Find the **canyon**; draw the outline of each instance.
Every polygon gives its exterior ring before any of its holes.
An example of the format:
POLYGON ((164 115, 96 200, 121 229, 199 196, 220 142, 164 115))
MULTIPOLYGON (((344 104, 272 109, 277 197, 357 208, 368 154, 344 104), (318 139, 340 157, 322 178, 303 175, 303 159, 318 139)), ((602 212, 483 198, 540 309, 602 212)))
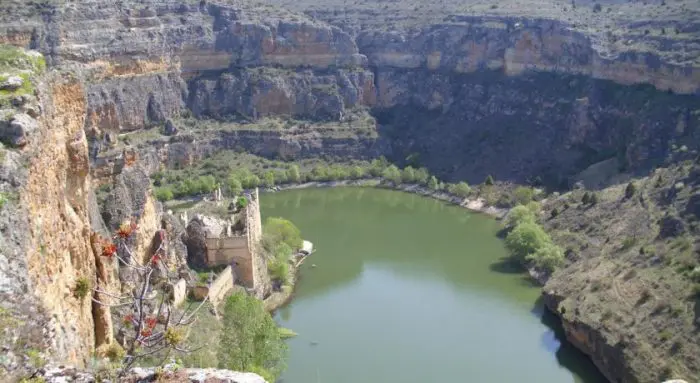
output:
MULTIPOLYGON (((692 161, 697 153, 700 122, 700 9, 694 1, 568 1, 546 0, 480 2, 469 5, 450 0, 418 5, 407 1, 266 1, 117 1, 8 0, 0 3, 0 43, 42 52, 48 70, 29 74, 35 90, 24 97, 0 98, 0 132, 3 139, 0 175, 0 190, 8 201, 0 210, 0 238, 3 260, 0 276, 1 323, 14 324, 2 333, 2 344, 11 351, 5 364, 21 369, 23 348, 36 348, 78 365, 86 365, 96 344, 111 336, 111 317, 69 297, 77 279, 82 276, 108 286, 118 277, 107 272, 93 249, 93 233, 110 233, 127 217, 140 217, 136 248, 144 251, 157 230, 178 231, 150 194, 149 175, 163 167, 182 168, 223 150, 245 151, 269 158, 295 160, 307 158, 370 159, 382 155, 402 166, 412 158, 443 179, 480 183, 488 174, 499 180, 567 190, 587 171, 606 163, 612 175, 584 186, 605 191, 612 178, 649 177, 651 169, 692 161), (98 208, 96 190, 108 184, 109 194, 98 208), (19 338, 26 339, 22 348, 13 348, 19 338)), ((548 306, 562 317, 572 343, 591 356, 611 382, 656 382, 672 372, 690 380, 699 375, 696 305, 686 299, 690 282, 671 295, 664 281, 648 282, 653 295, 682 303, 683 313, 671 328, 689 336, 682 343, 684 359, 649 351, 654 333, 668 329, 673 310, 647 313, 655 325, 630 340, 631 328, 620 328, 589 314, 597 299, 564 284, 573 275, 578 284, 588 279, 588 267, 606 260, 595 235, 592 247, 582 248, 544 288, 548 306), (672 358, 672 367, 660 362, 672 358)), ((687 186, 695 185, 692 168, 681 175, 673 173, 662 182, 669 191, 682 178, 687 186)), ((620 306, 619 316, 637 318, 635 307, 624 304, 624 294, 605 297, 620 306)), ((615 272, 621 274, 639 265, 616 259, 615 272)), ((696 203, 689 197, 667 203, 661 212, 676 213, 667 206, 696 203)), ((695 235, 694 218, 683 215, 689 235, 695 235)), ((580 214, 558 217, 567 229, 580 214)), ((598 279, 604 279, 613 272, 603 267, 598 279)), ((182 259, 182 245, 172 246, 182 259)), ((548 215, 554 205, 543 204, 548 215)))

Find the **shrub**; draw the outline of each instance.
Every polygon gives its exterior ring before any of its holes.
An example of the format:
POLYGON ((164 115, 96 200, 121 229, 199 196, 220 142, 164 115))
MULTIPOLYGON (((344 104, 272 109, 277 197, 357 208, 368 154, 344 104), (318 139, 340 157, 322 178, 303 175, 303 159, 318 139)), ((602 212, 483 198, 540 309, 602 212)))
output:
POLYGON ((349 173, 350 178, 355 179, 360 179, 364 177, 366 173, 366 170, 360 166, 351 166, 349 173))
POLYGON ((401 173, 399 169, 394 165, 389 165, 391 166, 386 167, 382 173, 382 178, 387 181, 397 185, 401 183, 401 173))
POLYGON ((287 171, 287 178, 289 182, 296 183, 300 182, 301 180, 300 170, 298 165, 294 164, 287 171))
POLYGON ((430 176, 430 177, 427 184, 428 188, 435 191, 439 190, 440 186, 438 181, 436 177, 434 176, 430 176))
POLYGON ((157 200, 163 202, 171 200, 174 198, 174 194, 172 188, 168 187, 160 187, 155 190, 154 194, 157 200))
POLYGON ((284 243, 292 249, 299 249, 302 245, 302 240, 300 230, 291 222, 282 218, 268 218, 263 227, 263 236, 273 244, 284 243))
POLYGON ((281 259, 270 259, 267 263, 268 272, 269 272, 271 279, 280 281, 283 285, 288 283, 289 263, 281 259))
POLYGON ((413 167, 409 166, 409 167, 404 168, 402 172, 401 173, 401 181, 404 183, 414 183, 416 179, 416 171, 413 167))
POLYGON ((598 202, 598 194, 594 192, 592 192, 589 199, 589 203, 592 205, 596 205, 598 202))
POLYGON ((241 293, 236 293, 228 298, 223 309, 222 323, 224 327, 219 344, 217 356, 219 368, 241 371, 264 371, 267 381, 274 382, 284 369, 287 352, 287 348, 272 317, 266 312, 261 301, 252 296, 241 293))
POLYGON ((506 247, 517 260, 524 261, 528 255, 536 253, 540 249, 547 245, 551 244, 551 240, 545 231, 540 226, 533 222, 523 222, 516 226, 508 235, 505 240, 506 247))
POLYGON ((262 186, 269 188, 273 187, 275 184, 275 175, 273 171, 268 171, 264 173, 262 180, 262 186))
POLYGON ((81 300, 88 296, 91 289, 89 280, 85 277, 81 277, 76 280, 75 285, 73 289, 73 293, 76 298, 81 300))
POLYGON ((591 195, 587 192, 585 192, 581 200, 582 203, 585 204, 589 204, 590 202, 591 195))
POLYGON ((370 165, 369 170, 369 174, 374 177, 381 177, 383 173, 385 168, 389 166, 388 162, 384 157, 380 157, 380 158, 373 160, 370 165))
POLYGON ((238 209, 242 209, 248 206, 248 201, 246 197, 241 196, 239 197, 238 197, 236 201, 236 205, 238 209))
POLYGON ((490 175, 488 175, 485 180, 484 183, 484 184, 488 186, 492 186, 494 184, 494 180, 492 176, 490 175))
POLYGON ((420 168, 416 170, 415 175, 415 182, 421 184, 425 185, 427 184, 430 177, 430 175, 427 169, 423 168, 420 168))
POLYGON ((523 186, 515 188, 514 195, 515 203, 524 205, 533 200, 534 196, 534 190, 531 188, 523 186))
POLYGON ((471 188, 469 186, 466 182, 459 182, 461 183, 454 184, 450 184, 448 187, 448 192, 461 198, 465 198, 469 196, 471 192, 471 188))
POLYGON ((629 199, 634 196, 634 195, 636 192, 636 186, 633 182, 629 182, 626 187, 625 190, 625 199, 629 199))
POLYGON ((550 214, 551 219, 552 218, 556 218, 559 214, 559 211, 557 207, 553 208, 550 214))
POLYGON ((228 191, 231 196, 233 196, 240 195, 243 191, 243 187, 241 181, 233 174, 231 174, 227 179, 226 186, 227 184, 228 191))
POLYGON ((523 205, 518 205, 510 210, 506 217, 505 226, 508 227, 513 228, 522 223, 527 222, 535 223, 536 219, 535 215, 532 210, 527 207, 523 205))
POLYGON ((562 249, 552 243, 544 243, 543 246, 538 249, 534 253, 526 255, 526 260, 533 262, 536 267, 552 272, 558 267, 564 264, 564 254, 562 249))

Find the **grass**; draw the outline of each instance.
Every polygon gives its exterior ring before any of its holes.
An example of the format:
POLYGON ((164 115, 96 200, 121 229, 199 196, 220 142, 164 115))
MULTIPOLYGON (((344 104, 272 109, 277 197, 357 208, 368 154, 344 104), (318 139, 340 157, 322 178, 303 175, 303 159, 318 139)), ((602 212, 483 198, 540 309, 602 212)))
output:
POLYGON ((34 94, 34 86, 32 81, 35 76, 44 72, 46 68, 46 63, 44 57, 37 53, 30 53, 19 48, 7 45, 0 45, 0 82, 5 81, 12 76, 19 76, 22 80, 22 85, 18 88, 14 90, 0 90, 0 106, 6 105, 10 99, 17 96, 34 94))

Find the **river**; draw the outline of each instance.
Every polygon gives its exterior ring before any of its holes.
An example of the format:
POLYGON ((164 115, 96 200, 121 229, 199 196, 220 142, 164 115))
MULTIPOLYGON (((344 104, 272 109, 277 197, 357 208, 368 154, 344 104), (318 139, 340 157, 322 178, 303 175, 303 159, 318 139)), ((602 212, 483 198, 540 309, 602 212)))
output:
POLYGON ((488 217, 435 200, 401 192, 366 188, 338 188, 297 190, 261 195, 262 217, 280 216, 292 220, 301 230, 304 238, 313 242, 317 250, 303 265, 293 301, 277 312, 276 319, 281 325, 297 332, 298 336, 290 340, 288 367, 282 378, 284 383, 353 383, 357 382, 406 383, 444 382, 591 383, 605 382, 588 359, 563 341, 563 334, 551 314, 545 313, 539 300, 539 288, 505 261, 506 251, 497 236, 499 223, 488 217))

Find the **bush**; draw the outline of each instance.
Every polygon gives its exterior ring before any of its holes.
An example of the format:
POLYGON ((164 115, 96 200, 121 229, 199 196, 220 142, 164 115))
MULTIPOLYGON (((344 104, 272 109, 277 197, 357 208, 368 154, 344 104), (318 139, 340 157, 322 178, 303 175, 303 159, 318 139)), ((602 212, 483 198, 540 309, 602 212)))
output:
POLYGON ((275 244, 284 243, 293 250, 302 248, 302 241, 300 230, 291 222, 282 218, 268 218, 263 227, 263 236, 267 242, 275 244))
POLYGON ((534 196, 534 190, 531 188, 523 186, 515 188, 513 195, 514 195, 515 203, 524 205, 533 200, 534 196))
POLYGON ((389 166, 389 164, 385 157, 381 157, 379 158, 374 160, 370 163, 369 170, 369 174, 373 177, 381 177, 383 172, 385 168, 389 166))
POLYGON ((274 382, 284 369, 286 364, 287 348, 272 317, 266 312, 261 301, 252 296, 242 293, 236 293, 228 298, 223 309, 223 329, 219 345, 217 356, 219 368, 240 371, 251 371, 262 372, 270 382, 274 382))
POLYGON ((233 174, 231 174, 227 179, 227 183, 226 183, 228 190, 229 194, 232 196, 240 195, 243 191, 243 187, 241 181, 233 174))
POLYGON ((488 175, 485 180, 484 183, 484 184, 488 186, 492 186, 494 184, 494 180, 492 176, 490 175, 488 175))
POLYGON ((518 205, 510 210, 506 217, 505 226, 511 228, 513 228, 522 223, 527 222, 535 223, 536 217, 533 211, 527 207, 523 205, 518 205))
POLYGON ((359 166, 352 166, 350 169, 349 174, 350 178, 355 179, 360 179, 364 177, 366 173, 365 169, 359 166))
POLYGON ((90 283, 87 278, 81 277, 76 280, 76 283, 73 289, 73 293, 76 298, 81 300, 88 296, 91 290, 90 283))
POLYGON ((286 285, 288 281, 289 263, 281 259, 269 259, 267 265, 268 271, 272 280, 278 280, 281 284, 286 285))
POLYGON ((298 183, 301 181, 301 177, 300 170, 298 165, 294 164, 287 171, 287 180, 292 183, 298 183))
POLYGON ((520 261, 525 261, 528 255, 534 254, 543 247, 551 244, 551 239, 547 234, 540 226, 533 222, 529 222, 525 221, 515 227, 508 235, 505 240, 505 244, 507 248, 516 259, 520 261))
POLYGON ((546 243, 533 253, 527 255, 525 259, 534 263, 536 267, 552 272, 558 267, 564 264, 564 254, 562 249, 552 243, 546 243))
POLYGON ((466 182, 459 182, 461 183, 454 184, 450 184, 447 189, 449 193, 459 197, 461 198, 465 198, 469 196, 471 192, 471 188, 469 186, 466 182))
POLYGON ((163 202, 171 200, 174 198, 174 194, 172 188, 168 187, 158 187, 160 188, 156 188, 154 194, 157 200, 163 202))
POLYGON ((416 170, 415 175, 415 182, 423 185, 427 185, 430 178, 431 177, 427 169, 423 168, 420 168, 416 170))
POLYGON ((246 197, 241 196, 239 197, 238 197, 236 201, 236 205, 238 209, 242 209, 248 206, 248 201, 246 197))
POLYGON ((416 171, 413 167, 409 166, 405 168, 404 168, 401 173, 401 181, 404 183, 414 183, 416 178, 416 171))
POLYGON ((273 171, 268 171, 264 173, 262 180, 262 186, 269 188, 273 187, 275 184, 275 175, 273 171))
POLYGON ((636 186, 633 182, 629 182, 631 183, 628 183, 625 189, 625 199, 629 199, 633 197, 636 192, 636 186))
POLYGON ((434 176, 430 176, 430 177, 427 184, 428 188, 434 191, 440 190, 439 189, 440 185, 436 177, 434 176))
POLYGON ((391 166, 386 167, 382 173, 382 177, 383 179, 396 185, 400 184, 402 179, 400 170, 394 165, 389 165, 391 166))

